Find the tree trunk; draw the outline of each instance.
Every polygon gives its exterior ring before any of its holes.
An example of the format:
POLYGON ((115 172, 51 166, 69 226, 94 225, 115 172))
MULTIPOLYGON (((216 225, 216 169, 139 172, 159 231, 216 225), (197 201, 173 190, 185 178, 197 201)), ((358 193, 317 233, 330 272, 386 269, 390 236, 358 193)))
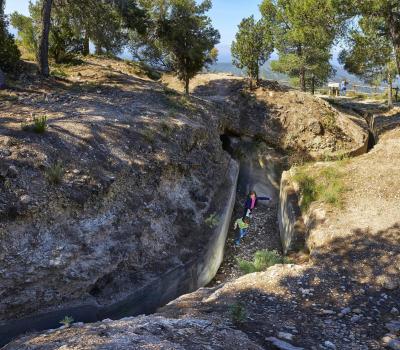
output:
POLYGON ((389 71, 388 76, 388 107, 391 108, 393 107, 393 103, 392 88, 392 77, 390 72, 389 71))
POLYGON ((305 68, 303 67, 301 67, 299 76, 300 80, 300 85, 301 91, 305 92, 306 90, 305 73, 305 68))
POLYGON ((2 89, 6 87, 5 79, 5 75, 1 69, 0 70, 0 89, 2 89))
POLYGON ((315 93, 315 78, 314 74, 312 74, 311 83, 311 90, 313 96, 315 93))
POLYGON ((260 84, 260 79, 259 74, 260 76, 259 71, 259 64, 257 61, 256 76, 256 85, 259 86, 260 84))
POLYGON ((85 36, 83 42, 83 48, 82 53, 84 56, 88 56, 90 53, 89 41, 89 37, 87 32, 85 32, 85 36))
MULTIPOLYGON (((4 21, 4 12, 5 0, 0 0, 0 30, 5 30, 4 21)), ((0 67, 0 89, 2 89, 6 87, 5 80, 5 75, 1 69, 0 67)), ((1 32, 0 34, 1 36, 1 32)))
POLYGON ((48 60, 49 38, 50 26, 51 18, 52 0, 44 0, 42 10, 42 28, 40 40, 38 53, 39 69, 41 75, 45 76, 49 76, 49 64, 48 60))
POLYGON ((400 74, 400 29, 394 15, 393 12, 391 12, 387 23, 389 28, 389 32, 390 38, 392 42, 394 50, 397 68, 398 74, 400 74))
POLYGON ((101 46, 97 45, 95 45, 95 54, 97 55, 101 55, 103 54, 103 50, 102 50, 101 46))
POLYGON ((188 95, 189 95, 189 87, 190 79, 187 77, 185 77, 185 94, 188 95))

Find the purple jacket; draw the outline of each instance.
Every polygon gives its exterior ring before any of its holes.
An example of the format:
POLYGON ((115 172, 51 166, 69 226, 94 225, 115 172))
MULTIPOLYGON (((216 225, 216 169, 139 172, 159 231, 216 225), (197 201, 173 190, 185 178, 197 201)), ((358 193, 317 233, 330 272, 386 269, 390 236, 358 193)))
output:
MULTIPOLYGON (((251 209, 251 203, 252 201, 250 196, 248 196, 245 203, 245 207, 246 211, 247 209, 251 209)), ((269 197, 256 197, 255 204, 254 208, 255 207, 257 206, 258 200, 271 200, 271 198, 269 197)))

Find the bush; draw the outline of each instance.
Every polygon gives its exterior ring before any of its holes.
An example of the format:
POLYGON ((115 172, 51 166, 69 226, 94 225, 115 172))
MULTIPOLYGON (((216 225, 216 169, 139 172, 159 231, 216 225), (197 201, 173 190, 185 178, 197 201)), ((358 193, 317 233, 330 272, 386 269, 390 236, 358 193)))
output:
POLYGON ((46 172, 47 180, 48 178, 49 183, 54 184, 60 184, 62 180, 64 174, 64 170, 61 163, 59 161, 48 168, 46 172))
POLYGON ((63 325, 68 327, 69 326, 74 322, 74 319, 73 318, 69 316, 65 316, 62 320, 59 321, 60 324, 64 324, 63 325))
POLYGON ((236 303, 231 305, 230 304, 229 310, 230 308, 230 313, 232 321, 234 324, 238 324, 243 323, 246 319, 247 315, 245 306, 241 303, 236 303))
POLYGON ((47 116, 40 116, 42 117, 34 118, 33 121, 33 131, 37 133, 43 133, 46 131, 47 127, 47 116))
POLYGON ((47 116, 43 116, 39 117, 34 117, 32 123, 22 122, 21 125, 22 130, 27 131, 32 131, 36 133, 43 133, 46 131, 47 127, 47 116))
POLYGON ((243 259, 238 259, 239 267, 245 274, 264 271, 268 268, 274 265, 279 264, 289 263, 290 261, 285 257, 281 255, 275 250, 271 251, 266 250, 256 251, 253 261, 247 261, 243 259))

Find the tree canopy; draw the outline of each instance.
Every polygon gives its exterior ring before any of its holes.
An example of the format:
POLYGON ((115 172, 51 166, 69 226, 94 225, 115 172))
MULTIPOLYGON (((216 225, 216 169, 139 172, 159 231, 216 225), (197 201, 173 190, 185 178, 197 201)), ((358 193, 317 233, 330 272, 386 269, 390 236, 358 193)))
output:
POLYGON ((269 58, 274 49, 272 33, 269 26, 262 20, 256 21, 252 15, 251 17, 243 19, 238 27, 239 29, 234 42, 232 43, 231 50, 233 58, 233 64, 240 69, 245 69, 248 75, 251 79, 251 82, 254 78, 258 83, 259 78, 260 66, 262 66, 269 58))
POLYGON ((313 85, 317 82, 325 82, 334 71, 329 62, 331 55, 331 49, 340 30, 343 22, 343 16, 339 11, 334 0, 264 0, 260 6, 263 19, 272 30, 276 49, 280 58, 272 63, 272 70, 287 74, 292 78, 297 78, 301 89, 305 91, 308 82, 313 85))
POLYGON ((218 31, 211 26, 211 19, 205 14, 211 7, 211 0, 206 0, 199 4, 192 0, 171 0, 169 8, 160 21, 157 35, 163 48, 169 53, 168 57, 170 64, 178 78, 185 83, 185 92, 189 94, 189 83, 192 78, 207 65, 212 63, 215 58, 213 54, 213 50, 216 44, 219 43, 220 35, 218 31))

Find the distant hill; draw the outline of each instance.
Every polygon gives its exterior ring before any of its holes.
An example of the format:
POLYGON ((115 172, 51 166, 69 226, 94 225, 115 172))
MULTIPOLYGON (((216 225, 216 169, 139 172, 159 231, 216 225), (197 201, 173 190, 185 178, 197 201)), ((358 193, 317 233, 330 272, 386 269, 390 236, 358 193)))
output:
MULTIPOLYGON (((358 85, 367 86, 367 84, 354 75, 348 73, 343 67, 333 64, 334 68, 336 71, 335 76, 328 80, 336 83, 345 80, 350 83, 350 85, 354 84, 358 85)), ((229 62, 218 62, 211 66, 208 71, 219 73, 231 73, 238 76, 243 76, 246 74, 242 71, 229 62)), ((261 72, 261 77, 265 79, 276 80, 280 82, 289 82, 290 78, 284 74, 273 72, 270 66, 270 60, 262 67, 261 72)), ((370 88, 359 89, 364 91, 369 92, 370 88)), ((381 90, 386 86, 382 85, 381 90)))

